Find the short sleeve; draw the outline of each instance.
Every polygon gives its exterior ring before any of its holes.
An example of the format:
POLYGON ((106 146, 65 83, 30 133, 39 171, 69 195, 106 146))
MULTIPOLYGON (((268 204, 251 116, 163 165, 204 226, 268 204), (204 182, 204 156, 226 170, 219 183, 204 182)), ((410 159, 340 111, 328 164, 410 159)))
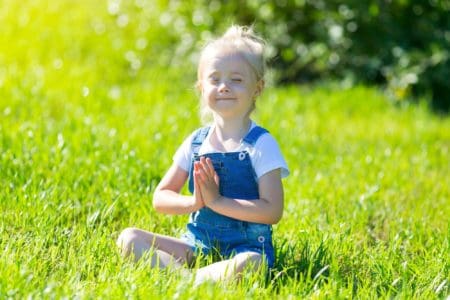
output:
POLYGON ((283 178, 287 177, 290 173, 286 162, 282 154, 278 144, 271 134, 263 134, 258 140, 255 145, 255 152, 253 160, 253 165, 258 179, 265 174, 273 170, 280 168, 281 170, 281 177, 283 178))
POLYGON ((178 148, 173 157, 173 162, 179 166, 181 168, 187 172, 189 172, 190 165, 191 161, 192 150, 191 143, 193 138, 193 134, 190 135, 190 136, 185 139, 179 148, 178 148))

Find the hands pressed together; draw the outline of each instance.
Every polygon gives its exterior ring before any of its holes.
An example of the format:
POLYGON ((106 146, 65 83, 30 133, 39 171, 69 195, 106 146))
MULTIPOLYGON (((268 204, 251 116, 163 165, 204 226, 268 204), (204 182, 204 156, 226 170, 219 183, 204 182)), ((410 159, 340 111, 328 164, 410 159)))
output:
POLYGON ((214 169, 212 161, 210 158, 201 157, 199 161, 194 162, 194 170, 193 174, 194 178, 194 197, 195 205, 199 207, 199 209, 205 206, 211 206, 213 202, 218 201, 220 197, 219 190, 219 178, 217 174, 214 169))

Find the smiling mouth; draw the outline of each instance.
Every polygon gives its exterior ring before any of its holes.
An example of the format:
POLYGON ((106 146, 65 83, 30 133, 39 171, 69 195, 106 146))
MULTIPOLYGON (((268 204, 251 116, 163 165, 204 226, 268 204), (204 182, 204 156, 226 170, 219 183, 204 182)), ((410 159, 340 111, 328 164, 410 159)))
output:
POLYGON ((217 98, 216 100, 218 101, 223 100, 235 100, 235 98, 217 98))

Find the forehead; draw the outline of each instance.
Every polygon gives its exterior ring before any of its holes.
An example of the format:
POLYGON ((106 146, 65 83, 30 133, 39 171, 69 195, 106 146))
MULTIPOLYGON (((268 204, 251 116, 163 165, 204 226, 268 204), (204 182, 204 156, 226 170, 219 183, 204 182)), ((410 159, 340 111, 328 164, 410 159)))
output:
POLYGON ((245 75, 252 75, 251 68, 248 62, 244 57, 243 54, 237 51, 225 51, 220 49, 218 50, 209 50, 202 58, 200 67, 203 71, 207 73, 216 71, 223 72, 230 72, 241 73, 245 75))

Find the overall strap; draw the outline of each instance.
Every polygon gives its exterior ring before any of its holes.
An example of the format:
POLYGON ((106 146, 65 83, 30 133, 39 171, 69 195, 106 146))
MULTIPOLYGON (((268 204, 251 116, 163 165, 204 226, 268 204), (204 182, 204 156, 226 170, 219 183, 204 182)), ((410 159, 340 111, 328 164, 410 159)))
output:
POLYGON ((270 133, 267 130, 259 126, 255 126, 255 127, 251 129, 249 133, 244 137, 243 141, 253 146, 254 146, 260 136, 266 133, 270 133))
POLYGON ((200 146, 201 146, 203 142, 206 138, 210 129, 209 125, 208 127, 203 127, 199 129, 195 132, 192 140, 191 145, 192 152, 196 155, 198 154, 200 146))

